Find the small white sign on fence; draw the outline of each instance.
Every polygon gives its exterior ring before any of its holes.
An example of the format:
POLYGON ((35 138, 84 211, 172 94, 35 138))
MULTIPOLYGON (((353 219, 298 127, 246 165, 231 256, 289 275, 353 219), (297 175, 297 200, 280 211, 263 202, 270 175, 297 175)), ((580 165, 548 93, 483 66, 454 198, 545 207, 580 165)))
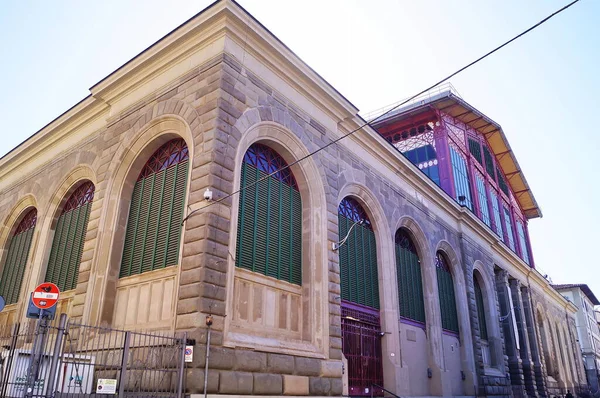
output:
POLYGON ((189 345, 188 344, 185 348, 185 362, 188 363, 192 362, 193 360, 193 346, 189 345))
POLYGON ((117 380, 115 379, 98 379, 97 384, 96 393, 99 394, 116 394, 117 380))

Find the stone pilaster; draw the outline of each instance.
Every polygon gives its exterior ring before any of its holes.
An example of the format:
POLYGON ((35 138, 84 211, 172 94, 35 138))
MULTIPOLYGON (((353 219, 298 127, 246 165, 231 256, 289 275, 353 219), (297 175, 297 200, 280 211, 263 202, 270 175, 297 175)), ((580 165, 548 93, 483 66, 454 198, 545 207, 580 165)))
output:
POLYGON ((528 335, 528 327, 527 320, 524 313, 524 307, 520 281, 514 279, 510 281, 510 288, 514 307, 513 307, 517 328, 520 347, 519 352, 522 364, 522 368, 525 386, 527 394, 534 397, 537 396, 537 392, 534 374, 533 363, 528 335))
POLYGON ((541 355, 542 349, 539 345, 539 340, 536 332, 534 312, 531 301, 531 295, 528 287, 521 287, 521 301, 523 308, 523 313, 527 327, 527 335, 533 368, 534 378, 538 396, 543 397, 547 396, 546 380, 542 364, 541 355))
POLYGON ((513 322, 513 307, 510 294, 509 277, 509 273, 503 270, 496 271, 496 288, 498 296, 498 300, 500 305, 501 325, 504 332, 505 348, 505 352, 508 358, 508 368, 510 376, 513 394, 516 397, 526 397, 525 384, 523 373, 522 363, 519 352, 519 343, 516 338, 516 334, 515 326, 513 322))

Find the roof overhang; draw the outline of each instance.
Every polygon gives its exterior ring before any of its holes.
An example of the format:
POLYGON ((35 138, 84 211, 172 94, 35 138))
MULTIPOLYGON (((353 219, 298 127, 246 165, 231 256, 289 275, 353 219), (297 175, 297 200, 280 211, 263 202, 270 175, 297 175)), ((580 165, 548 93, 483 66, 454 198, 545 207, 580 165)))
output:
POLYGON ((579 288, 588 298, 594 306, 600 305, 600 301, 596 297, 587 284, 562 284, 558 285, 552 285, 557 291, 570 290, 575 288, 579 288))
POLYGON ((434 95, 429 96, 414 103, 400 108, 388 114, 373 124, 377 126, 387 125, 395 120, 401 120, 407 117, 414 117, 419 113, 432 108, 456 118, 481 133, 486 139, 490 148, 494 154, 497 162, 503 171, 515 197, 527 219, 542 217, 542 213, 502 129, 500 125, 469 104, 450 90, 446 90, 434 95))

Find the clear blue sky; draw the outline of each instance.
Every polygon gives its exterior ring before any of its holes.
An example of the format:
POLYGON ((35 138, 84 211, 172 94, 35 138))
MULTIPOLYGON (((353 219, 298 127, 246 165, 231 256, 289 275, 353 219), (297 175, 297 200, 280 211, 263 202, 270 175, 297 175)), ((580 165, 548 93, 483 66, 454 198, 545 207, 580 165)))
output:
MULTIPOLYGON (((600 245, 599 178, 596 163, 600 156, 600 139, 594 121, 600 110, 600 77, 597 71, 600 64, 600 1, 583 0, 518 41, 451 80, 463 98, 502 125, 545 217, 529 222, 535 260, 539 268, 550 275, 555 283, 588 283, 600 298, 600 256, 596 258, 596 250, 600 245)), ((500 2, 471 0, 453 1, 436 0, 372 1, 348 0, 309 1, 239 0, 242 5, 363 112, 368 112, 412 95, 535 23, 568 2, 558 0, 506 1, 500 2)), ((65 1, 42 2, 9 0, 2 3, 0 14, 0 135, 0 157, 87 95, 91 86, 210 3, 206 0, 194 1, 65 1)))

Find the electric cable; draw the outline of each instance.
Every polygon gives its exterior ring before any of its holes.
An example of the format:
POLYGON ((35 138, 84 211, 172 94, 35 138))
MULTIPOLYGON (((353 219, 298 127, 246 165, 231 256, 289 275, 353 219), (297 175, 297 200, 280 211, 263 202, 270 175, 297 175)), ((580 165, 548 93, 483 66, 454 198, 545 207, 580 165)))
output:
POLYGON ((197 209, 189 213, 182 221, 182 226, 188 218, 194 214, 211 206, 220 203, 233 196, 251 187, 284 170, 293 166, 339 142, 345 138, 368 126, 414 99, 438 86, 472 66, 498 51, 504 47, 540 26, 549 20, 572 6, 581 0, 575 0, 551 14, 534 25, 480 57, 466 65, 444 78, 425 89, 394 106, 380 115, 370 121, 366 121, 361 125, 355 129, 333 140, 321 147, 294 161, 289 164, 270 173, 249 184, 245 185, 239 189, 216 200, 212 201, 197 209))

